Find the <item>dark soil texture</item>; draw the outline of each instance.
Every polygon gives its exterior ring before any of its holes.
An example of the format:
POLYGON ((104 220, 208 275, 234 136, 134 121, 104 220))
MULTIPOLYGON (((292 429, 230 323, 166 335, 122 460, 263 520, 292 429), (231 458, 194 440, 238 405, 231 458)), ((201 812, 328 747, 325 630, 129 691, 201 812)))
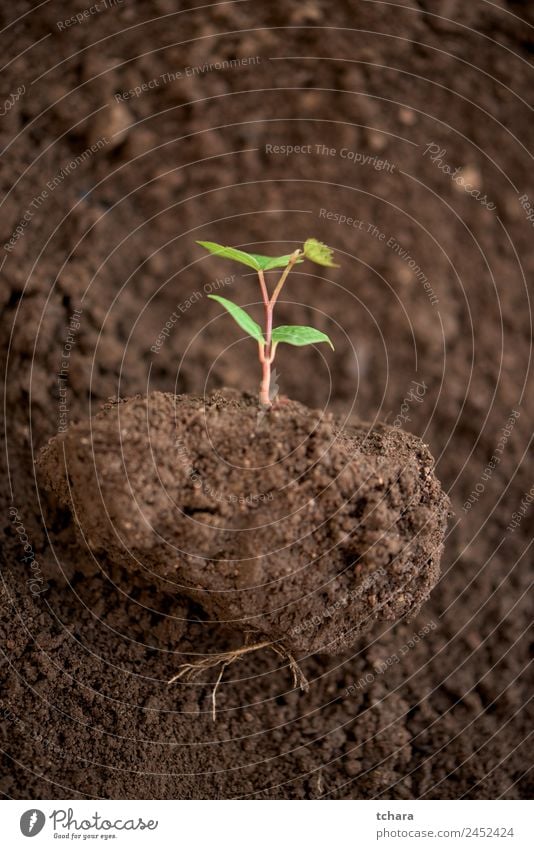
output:
MULTIPOLYGON (((534 14, 530 4, 500 0, 416 2, 231 2, 207 8, 194 0, 186 10, 169 0, 127 3, 63 23, 91 4, 14 2, 2 8, 0 295, 5 426, 2 433, 0 663, 1 794, 9 798, 270 798, 299 799, 526 798, 532 794, 528 737, 532 729, 529 591, 533 526, 531 324, 533 206, 531 105, 534 14), (339 479, 341 496, 366 472, 377 476, 376 455, 398 464, 418 498, 426 495, 419 474, 429 456, 452 505, 437 584, 414 618, 397 616, 419 606, 438 576, 433 566, 419 596, 328 653, 324 644, 347 617, 346 606, 325 617, 315 644, 305 619, 321 619, 314 604, 284 622, 310 687, 305 693, 294 686, 284 659, 269 651, 254 652, 227 668, 218 688, 216 722, 210 701, 217 670, 196 681, 167 684, 181 664, 243 644, 234 620, 258 612, 250 607, 231 611, 218 593, 209 601, 192 562, 170 578, 159 555, 146 568, 132 563, 103 521, 86 532, 68 499, 60 506, 37 456, 52 437, 74 423, 81 485, 71 490, 87 508, 94 483, 82 458, 84 429, 153 398, 175 407, 177 397, 222 398, 252 420, 259 373, 254 346, 206 295, 222 293, 261 318, 258 288, 249 270, 202 254, 194 240, 211 239, 269 255, 291 251, 311 235, 333 246, 340 269, 295 268, 277 312, 279 324, 311 324, 331 336, 336 352, 281 346, 276 362, 279 391, 292 400, 276 426, 287 436, 285 418, 317 423, 315 451, 336 426, 365 456, 339 479)), ((189 488, 190 520, 243 522, 243 546, 231 556, 248 559, 252 584, 261 548, 250 514, 283 507, 274 476, 268 489, 247 475, 229 488, 209 472, 210 488, 189 488), (231 500, 240 492, 274 499, 231 500)), ((359 580, 391 564, 392 535, 384 551, 374 544, 386 517, 362 525, 369 536, 344 552, 345 516, 318 541, 336 540, 335 556, 320 568, 360 567, 359 580)), ((100 479, 117 481, 125 455, 135 482, 146 457, 109 452, 100 479)), ((138 524, 132 501, 130 540, 139 555, 159 551, 138 524)), ((242 459, 259 458, 273 443, 258 423, 242 459)), ((434 518, 417 509, 405 536, 423 539, 434 518)), ((328 451, 327 476, 343 465, 348 443, 328 451)), ((320 604, 329 610, 342 593, 333 584, 320 604)), ((178 475, 176 456, 156 465, 178 475)), ((101 425, 104 448, 117 439, 101 425)), ((161 503, 152 512, 165 527, 161 503)), ((436 518, 434 541, 444 533, 436 518)))
POLYGON ((96 555, 143 573, 146 581, 161 581, 165 590, 197 600, 214 621, 260 641, 268 639, 289 651, 337 653, 353 646, 358 637, 377 623, 415 615, 438 579, 449 504, 432 472, 433 459, 420 440, 395 428, 356 426, 349 428, 318 411, 311 411, 296 402, 277 403, 268 413, 259 407, 257 396, 241 396, 235 391, 218 392, 207 399, 158 393, 108 405, 91 421, 75 424, 49 442, 38 462, 44 485, 56 495, 58 506, 69 508, 82 540, 96 555))

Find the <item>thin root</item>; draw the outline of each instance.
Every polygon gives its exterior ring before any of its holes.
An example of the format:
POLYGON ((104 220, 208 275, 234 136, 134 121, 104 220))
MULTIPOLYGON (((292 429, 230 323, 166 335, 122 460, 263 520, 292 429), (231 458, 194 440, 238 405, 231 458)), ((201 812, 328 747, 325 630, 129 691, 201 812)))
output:
POLYGON ((171 678, 168 683, 172 684, 179 680, 191 681, 197 679, 204 671, 220 666, 220 671, 212 692, 212 719, 216 720, 216 694, 226 668, 233 663, 241 659, 247 654, 268 647, 286 661, 292 673, 294 685, 305 692, 309 690, 309 684, 296 660, 286 648, 270 641, 263 641, 245 646, 235 650, 212 655, 194 663, 183 664, 176 675, 171 678))

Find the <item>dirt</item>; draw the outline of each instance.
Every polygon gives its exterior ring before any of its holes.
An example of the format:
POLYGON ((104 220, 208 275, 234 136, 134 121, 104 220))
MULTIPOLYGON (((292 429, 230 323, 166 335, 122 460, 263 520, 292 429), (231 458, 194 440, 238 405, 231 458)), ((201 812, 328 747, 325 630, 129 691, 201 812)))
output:
POLYGON ((207 398, 154 393, 109 405, 91 421, 75 424, 49 442, 38 461, 44 483, 70 511, 82 540, 100 560, 102 556, 141 572, 144 580, 161 582, 168 592, 185 595, 200 603, 210 617, 258 643, 267 639, 290 651, 338 653, 353 646, 360 635, 376 624, 416 615, 438 578, 449 504, 432 472, 433 459, 420 440, 395 428, 344 427, 331 416, 282 399, 269 412, 260 407, 257 396, 242 396, 235 391, 218 392, 207 398))
POLYGON ((523 2, 318 3, 234 3, 177 13, 173 2, 150 0, 100 12, 61 31, 65 7, 55 2, 39 6, 17 0, 3 9, 6 101, 2 109, 1 324, 6 424, 2 437, 2 595, 0 600, 2 765, 0 791, 12 798, 524 798, 532 794, 527 736, 532 728, 528 587, 533 520, 529 452, 532 429, 530 282, 534 266, 528 206, 534 195, 530 182, 532 11, 523 2), (253 276, 201 253, 194 239, 212 239, 266 253, 286 253, 312 234, 333 246, 342 268, 320 273, 297 269, 276 317, 280 324, 312 324, 332 336, 335 353, 288 348, 277 355, 277 380, 284 395, 353 426, 364 420, 375 433, 381 421, 419 437, 436 459, 436 474, 453 503, 438 583, 414 620, 376 624, 340 655, 319 652, 300 660, 310 686, 305 694, 293 685, 286 662, 271 652, 257 652, 226 669, 218 689, 216 723, 212 718, 211 694, 217 670, 197 681, 167 684, 181 664, 241 645, 241 636, 206 612, 202 604, 143 576, 128 563, 82 543, 69 509, 59 509, 38 484, 34 460, 47 441, 70 423, 87 422, 109 398, 166 393, 208 395, 224 386, 253 394, 260 378, 252 349, 206 294, 223 293, 262 317, 253 276), (250 61, 202 70, 202 66, 248 57, 250 61), (461 166, 469 193, 454 175, 461 166))

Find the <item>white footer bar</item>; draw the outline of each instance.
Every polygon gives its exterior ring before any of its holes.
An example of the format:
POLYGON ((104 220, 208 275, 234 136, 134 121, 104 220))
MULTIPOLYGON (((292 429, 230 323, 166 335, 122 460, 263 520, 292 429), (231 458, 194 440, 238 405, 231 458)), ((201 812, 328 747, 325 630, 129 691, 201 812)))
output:
POLYGON ((372 846, 400 849, 459 849, 496 848, 531 849, 534 845, 531 803, 511 800, 491 801, 283 801, 133 801, 42 801, 3 801, 1 810, 2 818, 1 841, 5 847, 31 846, 36 848, 67 845, 140 847, 200 849, 324 849, 335 846, 345 849, 367 849, 372 846))

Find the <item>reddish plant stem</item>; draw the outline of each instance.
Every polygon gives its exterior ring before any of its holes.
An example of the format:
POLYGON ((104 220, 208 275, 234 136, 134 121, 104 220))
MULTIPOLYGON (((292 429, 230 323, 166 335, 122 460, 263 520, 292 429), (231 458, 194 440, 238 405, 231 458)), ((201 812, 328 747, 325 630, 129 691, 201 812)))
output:
POLYGON ((263 406, 271 407, 270 390, 271 367, 274 357, 274 352, 272 348, 272 329, 273 313, 275 304, 289 273, 301 254, 301 250, 296 250, 292 255, 278 282, 271 298, 269 298, 263 270, 258 270, 258 274, 265 311, 265 344, 259 343, 259 358, 262 365, 262 379, 260 387, 260 402, 263 406))
POLYGON ((269 298, 267 289, 264 274, 262 269, 258 270, 258 275, 260 283, 260 286, 264 303, 267 306, 269 302, 269 298))
POLYGON ((290 272, 297 261, 301 254, 300 248, 293 252, 289 261, 280 278, 270 301, 271 309, 273 308, 284 284, 290 272))
MULTIPOLYGON (((264 357, 269 357, 270 353, 272 328, 272 305, 269 298, 263 270, 258 270, 258 274, 261 289, 265 312, 265 336, 266 342, 264 352, 264 357)), ((262 361, 261 356, 259 361, 262 361)))
POLYGON ((263 350, 260 354, 260 361, 262 364, 262 379, 260 387, 260 403, 264 406, 268 407, 273 406, 270 397, 271 360, 265 356, 263 350))
POLYGON ((264 304, 265 314, 265 344, 259 343, 259 358, 262 365, 262 379, 260 387, 260 403, 264 406, 271 407, 270 392, 271 362, 270 356, 271 352, 272 318, 272 307, 269 298, 264 275, 263 270, 258 270, 258 275, 264 304))

